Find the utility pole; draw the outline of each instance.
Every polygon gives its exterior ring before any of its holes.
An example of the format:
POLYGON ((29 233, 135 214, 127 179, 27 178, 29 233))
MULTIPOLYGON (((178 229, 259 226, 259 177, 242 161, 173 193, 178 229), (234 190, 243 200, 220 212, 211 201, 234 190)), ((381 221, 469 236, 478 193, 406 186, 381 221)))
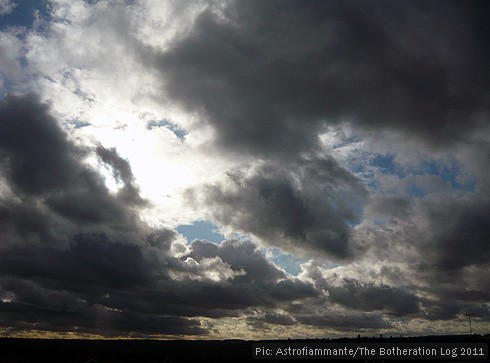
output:
POLYGON ((471 313, 467 313, 465 314, 468 318, 469 323, 470 335, 472 335, 471 319, 472 318, 470 317, 475 315, 471 313))

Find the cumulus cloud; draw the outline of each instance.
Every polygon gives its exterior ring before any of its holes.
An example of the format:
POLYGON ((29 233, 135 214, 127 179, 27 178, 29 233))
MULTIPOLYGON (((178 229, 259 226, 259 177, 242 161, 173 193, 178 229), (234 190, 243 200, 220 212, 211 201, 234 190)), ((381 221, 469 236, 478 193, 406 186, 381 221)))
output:
POLYGON ((317 147, 319 133, 323 125, 348 121, 365 128, 384 128, 408 132, 431 143, 442 144, 458 140, 476 126, 478 113, 488 114, 488 70, 480 61, 479 53, 486 49, 470 25, 471 15, 464 5, 456 6, 439 3, 422 6, 414 2, 401 4, 338 2, 325 4, 320 2, 263 3, 256 1, 235 1, 220 12, 207 9, 200 14, 192 31, 158 56, 157 65, 161 70, 168 95, 188 109, 198 112, 216 131, 216 142, 227 149, 257 155, 289 155, 317 147))
POLYGON ((288 164, 266 162, 259 166, 248 170, 238 170, 229 172, 227 183, 208 185, 200 189, 189 191, 190 200, 203 205, 216 220, 235 229, 254 234, 268 244, 297 252, 310 253, 321 253, 336 258, 346 258, 352 254, 349 238, 349 234, 353 224, 357 224, 362 212, 362 205, 366 192, 356 178, 336 163, 333 159, 325 157, 304 157, 288 164))

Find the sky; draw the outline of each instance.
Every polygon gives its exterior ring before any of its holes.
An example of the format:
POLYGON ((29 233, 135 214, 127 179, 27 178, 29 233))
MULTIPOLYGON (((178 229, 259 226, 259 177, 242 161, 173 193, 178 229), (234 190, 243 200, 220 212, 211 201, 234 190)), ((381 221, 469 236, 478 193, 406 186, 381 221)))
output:
POLYGON ((134 0, 0 0, 0 333, 9 336, 52 337, 113 337, 192 339, 272 339, 386 335, 467 334, 467 313, 473 314, 473 333, 490 333, 490 87, 488 1, 390 1, 134 0))

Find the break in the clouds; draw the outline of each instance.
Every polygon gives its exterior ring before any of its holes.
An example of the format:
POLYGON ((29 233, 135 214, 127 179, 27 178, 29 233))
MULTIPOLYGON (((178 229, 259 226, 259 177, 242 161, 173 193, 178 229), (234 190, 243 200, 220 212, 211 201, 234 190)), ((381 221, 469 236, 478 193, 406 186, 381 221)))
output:
POLYGON ((312 337, 382 333, 418 334, 466 332, 465 313, 474 313, 474 332, 488 333, 490 313, 489 276, 489 129, 488 5, 480 1, 454 2, 249 1, 75 1, 54 0, 37 3, 0 0, 0 328, 9 334, 95 334, 104 336, 245 338, 312 337))

